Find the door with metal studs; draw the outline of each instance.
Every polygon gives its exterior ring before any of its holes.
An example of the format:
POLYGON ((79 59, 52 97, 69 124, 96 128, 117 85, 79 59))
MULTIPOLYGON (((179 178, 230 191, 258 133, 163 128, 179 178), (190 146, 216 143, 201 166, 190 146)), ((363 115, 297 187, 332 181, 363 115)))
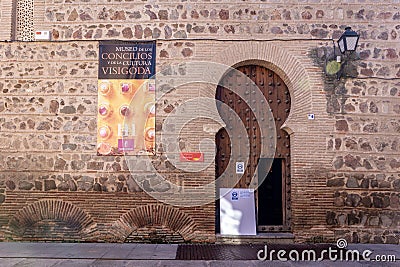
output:
MULTIPOLYGON (((260 133, 260 127, 265 127, 262 121, 258 121, 250 108, 266 105, 265 101, 258 100, 250 102, 253 107, 249 107, 235 92, 219 85, 216 94, 216 99, 228 105, 239 117, 247 132, 250 148, 250 153, 247 166, 243 175, 235 186, 237 188, 248 188, 255 172, 259 181, 264 180, 259 184, 255 193, 256 197, 257 227, 258 232, 282 232, 291 230, 290 215, 290 135, 281 128, 289 114, 291 101, 289 92, 287 87, 281 78, 271 70, 262 66, 254 65, 248 65, 235 68, 243 73, 254 82, 264 95, 272 112, 275 121, 276 133, 276 148, 274 158, 260 158, 262 140, 267 140, 271 136, 263 137, 260 133), (269 164, 271 168, 267 171, 269 164), (273 163, 268 164, 268 160, 273 163)), ((230 137, 224 127, 216 135, 216 145, 217 149, 215 161, 216 167, 216 177, 236 171, 227 169, 231 154, 236 147, 231 144, 235 142, 232 138, 238 138, 235 134, 235 127, 232 128, 233 133, 230 137)), ((241 84, 233 70, 224 76, 221 84, 241 84)), ((220 111, 223 121, 232 120, 232 117, 220 111)))

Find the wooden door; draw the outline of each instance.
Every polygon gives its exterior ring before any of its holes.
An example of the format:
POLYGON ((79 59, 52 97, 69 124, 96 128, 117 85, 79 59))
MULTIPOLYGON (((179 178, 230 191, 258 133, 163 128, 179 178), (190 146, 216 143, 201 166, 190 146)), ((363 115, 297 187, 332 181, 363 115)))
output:
MULTIPOLYGON (((260 136, 260 127, 263 127, 262 122, 257 121, 250 107, 236 94, 230 90, 221 86, 217 87, 216 99, 228 105, 240 118, 241 122, 245 127, 248 135, 250 146, 250 157, 244 174, 235 186, 237 188, 248 188, 252 178, 257 169, 257 165, 259 164, 257 175, 259 181, 264 180, 259 186, 256 192, 256 203, 258 231, 285 231, 290 230, 290 142, 289 135, 280 128, 288 117, 290 110, 290 95, 287 87, 279 76, 271 70, 261 66, 255 65, 248 65, 236 68, 251 79, 262 92, 266 99, 272 112, 275 121, 276 131, 276 149, 274 157, 270 159, 260 158, 262 136, 260 136), (266 170, 268 165, 272 166, 270 170, 266 170), (272 164, 266 164, 272 160, 272 164)), ((215 163, 216 161, 216 177, 219 177, 222 173, 233 172, 236 170, 226 170, 230 158, 232 147, 231 138, 235 138, 235 134, 230 138, 226 130, 222 129, 216 134, 216 143, 217 149, 215 163)), ((223 84, 228 84, 238 83, 237 76, 231 73, 227 73, 224 77, 223 84)), ((258 99, 252 100, 249 102, 256 107, 260 105, 266 105, 265 101, 258 99)), ((229 119, 226 114, 221 113, 221 117, 225 121, 229 119)))

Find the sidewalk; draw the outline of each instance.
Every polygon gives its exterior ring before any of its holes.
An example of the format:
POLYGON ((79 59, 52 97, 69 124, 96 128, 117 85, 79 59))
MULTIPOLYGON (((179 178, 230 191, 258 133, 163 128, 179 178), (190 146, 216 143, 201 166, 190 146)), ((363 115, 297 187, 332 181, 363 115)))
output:
MULTIPOLYGON (((175 244, 133 244, 101 243, 36 243, 14 242, 4 242, 0 244, 0 267, 39 266, 114 266, 133 266, 137 267, 146 266, 173 266, 180 267, 188 266, 192 267, 203 266, 215 267, 238 266, 316 266, 400 266, 400 245, 366 244, 350 244, 346 249, 361 251, 370 250, 374 253, 370 256, 371 260, 376 255, 395 255, 397 262, 345 262, 324 260, 319 262, 295 262, 291 261, 285 262, 278 261, 240 260, 231 259, 225 260, 176 260, 176 253, 179 245, 175 244)), ((238 249, 248 249, 239 245, 238 249)))

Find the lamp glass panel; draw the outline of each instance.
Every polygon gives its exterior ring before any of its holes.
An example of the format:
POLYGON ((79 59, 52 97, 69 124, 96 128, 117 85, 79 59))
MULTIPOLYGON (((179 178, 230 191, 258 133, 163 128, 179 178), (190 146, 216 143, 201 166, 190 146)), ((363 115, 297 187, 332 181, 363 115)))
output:
POLYGON ((338 41, 338 45, 341 52, 342 53, 346 52, 345 51, 344 43, 344 39, 342 38, 341 37, 338 41))
POLYGON ((354 51, 356 48, 358 37, 359 36, 356 36, 352 37, 346 37, 347 49, 349 51, 354 51))

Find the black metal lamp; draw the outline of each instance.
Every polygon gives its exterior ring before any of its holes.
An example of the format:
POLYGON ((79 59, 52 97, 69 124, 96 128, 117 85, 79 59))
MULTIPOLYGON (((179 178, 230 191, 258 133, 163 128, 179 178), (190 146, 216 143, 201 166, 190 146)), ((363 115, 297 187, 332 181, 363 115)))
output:
POLYGON ((347 51, 355 51, 357 46, 358 42, 360 36, 355 31, 351 30, 351 27, 346 27, 344 32, 337 42, 338 42, 338 45, 341 52, 343 54, 347 51))
POLYGON ((344 71, 344 67, 351 61, 355 59, 353 52, 356 50, 360 36, 355 31, 351 30, 351 27, 346 27, 344 32, 341 36, 337 42, 340 50, 344 57, 342 61, 342 56, 336 54, 336 49, 335 42, 332 38, 333 46, 333 58, 331 57, 326 59, 325 70, 328 75, 332 75, 336 74, 338 80, 341 78, 344 71), (351 53, 346 53, 347 50, 351 53))

